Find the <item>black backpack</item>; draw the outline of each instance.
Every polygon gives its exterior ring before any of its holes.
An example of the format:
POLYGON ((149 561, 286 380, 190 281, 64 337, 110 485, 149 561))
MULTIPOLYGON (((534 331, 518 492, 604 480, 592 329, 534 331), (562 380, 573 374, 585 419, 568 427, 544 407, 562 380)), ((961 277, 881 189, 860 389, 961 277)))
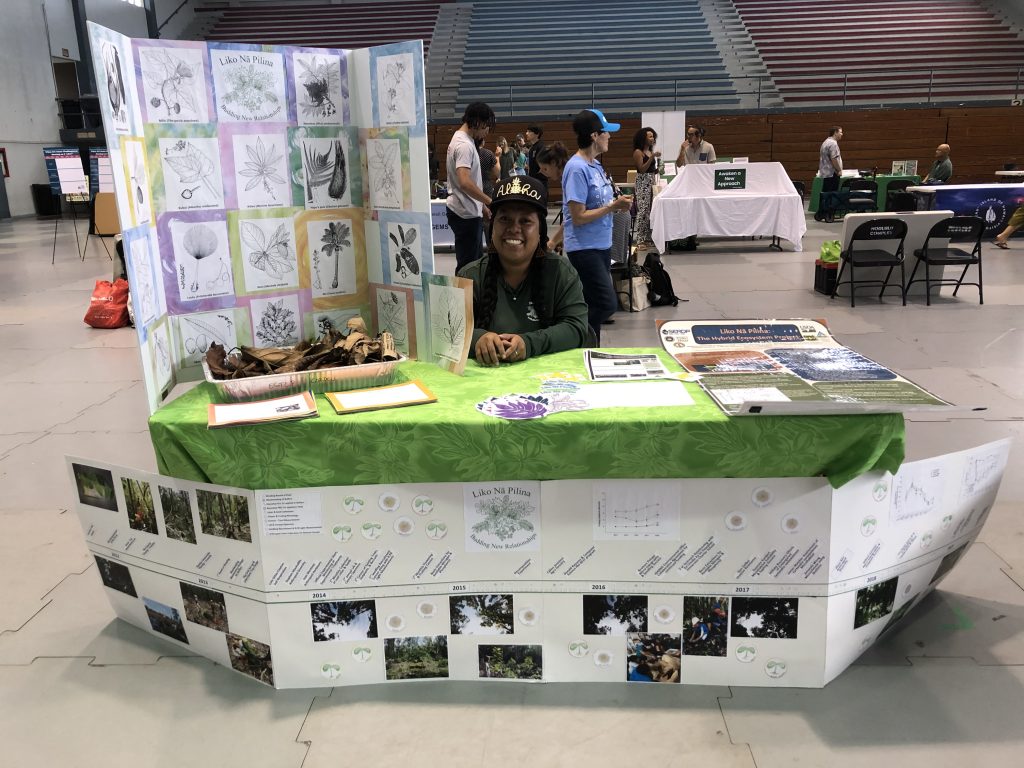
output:
POLYGON ((643 268, 649 277, 648 290, 648 298, 651 306, 677 305, 679 301, 673 290, 671 279, 661 260, 660 255, 652 251, 647 254, 643 268))

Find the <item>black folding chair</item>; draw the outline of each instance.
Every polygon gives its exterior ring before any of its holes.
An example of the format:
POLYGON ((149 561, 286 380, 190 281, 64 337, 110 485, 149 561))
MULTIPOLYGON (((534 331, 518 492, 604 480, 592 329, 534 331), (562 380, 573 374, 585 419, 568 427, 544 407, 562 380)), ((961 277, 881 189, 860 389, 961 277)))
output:
POLYGON ((849 193, 842 204, 846 212, 877 212, 878 208, 877 204, 878 184, 873 180, 854 178, 845 186, 849 193))
POLYGON ((930 307, 930 291, 933 286, 955 285, 953 296, 957 295, 969 267, 976 264, 978 268, 978 278, 976 283, 965 283, 979 288, 979 303, 983 305, 981 242, 985 226, 984 221, 978 216, 955 216, 940 221, 931 228, 922 247, 914 251, 917 261, 906 286, 907 290, 914 282, 926 282, 926 304, 930 307), (932 280, 928 271, 930 265, 943 266, 964 266, 959 279, 944 279, 932 280), (918 266, 923 262, 925 266, 925 277, 914 280, 918 266), (968 243, 973 245, 970 251, 955 247, 948 247, 954 243, 968 243), (948 241, 947 247, 937 244, 931 244, 933 240, 948 241))
POLYGON ((903 212, 916 210, 916 202, 911 194, 906 192, 907 187, 913 183, 909 180, 905 179, 890 181, 886 189, 886 195, 885 212, 903 212))
POLYGON ((901 290, 902 304, 906 306, 906 293, 903 287, 905 277, 904 256, 904 243, 907 232, 907 223, 901 220, 885 218, 881 219, 871 219, 861 224, 855 229, 847 247, 840 255, 841 265, 831 297, 835 298, 840 285, 849 283, 851 290, 851 307, 855 307, 855 291, 858 285, 882 285, 878 296, 881 301, 896 265, 901 268, 900 283, 897 287, 901 290), (889 269, 884 280, 871 279, 859 281, 855 279, 855 269, 865 267, 882 267, 887 265, 889 269), (895 249, 882 246, 882 241, 898 241, 895 249), (844 282, 842 278, 848 265, 850 269, 849 279, 844 282))

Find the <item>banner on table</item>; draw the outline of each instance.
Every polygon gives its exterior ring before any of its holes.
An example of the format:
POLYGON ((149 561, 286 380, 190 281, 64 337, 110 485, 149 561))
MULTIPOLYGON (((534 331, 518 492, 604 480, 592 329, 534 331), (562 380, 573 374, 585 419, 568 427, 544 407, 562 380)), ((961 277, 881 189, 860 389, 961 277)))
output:
POLYGON ((278 688, 332 686, 420 678, 678 682, 715 685, 823 686, 940 581, 978 534, 994 502, 1010 449, 1008 440, 904 465, 897 474, 868 473, 836 491, 818 478, 502 481, 466 483, 421 483, 251 491, 185 481, 76 458, 67 459, 81 525, 114 611, 123 619, 278 688))
POLYGON ((753 415, 897 412, 951 406, 900 375, 838 343, 823 324, 812 320, 760 320, 662 321, 658 327, 663 348, 686 370, 699 377, 700 385, 724 412, 730 415, 753 415))

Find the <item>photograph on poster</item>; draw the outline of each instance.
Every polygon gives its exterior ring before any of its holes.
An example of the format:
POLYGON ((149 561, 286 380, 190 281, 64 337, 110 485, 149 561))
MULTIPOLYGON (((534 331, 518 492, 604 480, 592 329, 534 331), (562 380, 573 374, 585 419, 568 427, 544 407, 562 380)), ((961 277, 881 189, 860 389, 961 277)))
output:
POLYGON ((500 679, 539 680, 543 678, 542 645, 503 645, 481 644, 478 648, 479 678, 500 679))
POLYGON ((134 598, 138 596, 128 567, 120 563, 94 555, 102 583, 107 587, 126 594, 134 598))
POLYGON ((613 635, 622 636, 628 633, 646 633, 648 629, 648 596, 618 595, 582 595, 583 617, 583 633, 587 635, 613 635))
POLYGON ((172 607, 144 597, 143 601, 150 624, 153 630, 185 644, 189 643, 182 620, 178 611, 172 607))
POLYGON ((205 353, 213 343, 217 343, 228 349, 235 347, 238 342, 233 315, 228 312, 210 312, 176 316, 183 365, 198 366, 205 353))
POLYGON ((138 49, 140 70, 142 75, 143 93, 148 122, 181 123, 209 123, 209 102, 206 88, 205 51, 203 47, 182 46, 178 47, 160 47, 140 45, 138 49))
POLYGON ((822 347, 809 349, 787 348, 778 348, 765 350, 767 355, 784 365, 796 375, 809 381, 837 381, 890 380, 898 378, 895 373, 873 361, 845 347, 822 347))
POLYGON ((727 657, 729 597, 685 596, 683 602, 684 633, 683 638, 683 654, 689 656, 727 657))
POLYGON ((99 85, 104 99, 108 104, 116 133, 130 133, 131 129, 128 112, 125 64, 120 46, 112 41, 102 40, 100 47, 100 53, 103 64, 105 83, 99 85))
MULTIPOLYGON (((302 183, 303 203, 306 209, 325 209, 349 207, 353 204, 349 180, 350 152, 347 133, 329 137, 298 135, 298 144, 300 148, 298 168, 293 160, 291 171, 293 179, 300 178, 302 183)), ((311 133, 308 129, 303 133, 311 133)))
POLYGON ((366 145, 368 174, 370 195, 370 207, 375 209, 398 210, 403 209, 403 185, 401 143, 398 139, 367 139, 366 145))
POLYGON ((231 667, 236 670, 252 677, 259 681, 274 686, 274 677, 271 653, 271 647, 264 643, 232 633, 225 634, 228 649, 231 667))
POLYGON ((191 505, 188 491, 174 489, 158 485, 158 493, 164 520, 165 533, 167 537, 193 544, 197 543, 191 505))
POLYGON ((392 55, 379 56, 376 60, 377 91, 381 124, 387 126, 410 124, 416 122, 415 79, 413 53, 400 53, 392 55))
POLYGON ((375 601, 371 600, 352 601, 322 602, 310 603, 313 641, 318 642, 342 640, 360 640, 378 637, 375 601))
POLYGON ((197 489, 196 493, 199 512, 201 529, 204 534, 252 543, 248 499, 244 496, 197 489))
POLYGON ((489 635, 510 634, 514 633, 513 620, 513 596, 509 594, 489 594, 485 595, 463 595, 450 597, 451 634, 480 635, 489 635))
POLYGON ((942 558, 936 571, 929 583, 929 586, 937 583, 956 565, 959 560, 966 552, 968 544, 965 543, 942 558))
POLYGON ((186 138, 162 137, 157 140, 162 167, 164 194, 164 210, 169 211, 181 211, 207 209, 224 209, 225 203, 218 139, 213 137, 191 136, 186 138))
POLYGON ((298 296, 290 295, 271 299, 254 299, 249 303, 252 316, 254 338, 263 346, 287 346, 298 343, 301 334, 299 301, 298 296))
POLYGON ((733 597, 731 608, 732 615, 730 636, 735 637, 742 637, 784 639, 797 639, 799 604, 799 598, 767 597, 757 597, 747 598, 733 597))
POLYGON ((920 592, 911 597, 898 609, 893 613, 880 634, 879 637, 889 632, 894 626, 900 622, 903 618, 917 602, 920 592))
POLYGON ((447 678, 449 674, 449 665, 447 635, 417 637, 391 638, 385 640, 384 648, 386 680, 394 680, 437 678, 447 678))
POLYGON ((111 511, 118 511, 112 472, 104 469, 73 463, 72 466, 77 488, 79 501, 83 504, 111 511))
POLYGON ((673 634, 628 633, 626 641, 627 650, 626 657, 626 681, 631 682, 676 683, 680 682, 681 658, 681 636, 673 634))
POLYGON ((122 139, 123 155, 123 161, 129 188, 129 200, 133 222, 136 226, 150 223, 152 219, 152 208, 150 196, 150 181, 146 166, 145 153, 145 145, 141 139, 122 139))
POLYGON ((894 577, 885 581, 857 590, 854 624, 855 629, 882 618, 892 612, 896 594, 898 577, 894 577))
POLYGON ((220 122, 288 122, 288 115, 283 54, 268 52, 246 46, 210 46, 209 48, 213 79, 217 117, 220 122))
POLYGON ((194 302, 210 298, 234 296, 234 289, 227 224, 226 220, 220 218, 201 221, 174 217, 167 220, 166 227, 170 235, 173 254, 175 291, 180 302, 194 302))
POLYGON ((232 136, 231 150, 235 177, 234 182, 237 207, 243 209, 277 208, 290 205, 292 194, 288 175, 286 135, 283 131, 279 133, 268 133, 254 134, 238 133, 232 136))
POLYGON ((157 523, 154 501, 149 483, 125 477, 121 479, 129 524, 132 529, 143 531, 156 535, 159 533, 157 523))
POLYGON ((330 296, 355 294, 358 290, 356 271, 356 255, 353 243, 351 221, 343 220, 332 221, 317 220, 307 222, 307 233, 309 246, 312 294, 314 298, 330 296))
POLYGON ((228 618, 224 595, 219 592, 183 582, 179 583, 186 619, 191 622, 222 632, 229 632, 228 618))
POLYGON ((297 110, 297 121, 299 125, 342 125, 345 121, 347 88, 345 81, 347 74, 344 57, 323 52, 296 51, 292 57, 292 68, 297 110))
POLYGON ((297 258, 292 220, 288 218, 253 218, 249 219, 238 219, 239 234, 241 243, 241 258, 246 292, 284 288, 297 288, 299 284, 297 258))
POLYGON ((374 330, 378 333, 387 331, 392 334, 397 349, 405 355, 411 357, 416 357, 415 307, 413 290, 407 288, 370 283, 371 305, 371 317, 374 330))

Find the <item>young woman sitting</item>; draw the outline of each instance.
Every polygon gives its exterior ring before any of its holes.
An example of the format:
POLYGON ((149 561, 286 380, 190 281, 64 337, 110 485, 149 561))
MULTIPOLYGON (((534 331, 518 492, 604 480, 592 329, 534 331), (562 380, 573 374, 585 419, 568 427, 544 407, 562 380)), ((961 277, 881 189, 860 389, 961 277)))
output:
POLYGON ((547 251, 547 191, 540 182, 528 176, 514 176, 499 183, 490 205, 492 214, 491 249, 487 255, 463 267, 457 275, 474 280, 474 327, 471 354, 479 364, 487 366, 518 362, 539 355, 583 347, 588 339, 588 311, 579 277, 565 257, 547 251))

